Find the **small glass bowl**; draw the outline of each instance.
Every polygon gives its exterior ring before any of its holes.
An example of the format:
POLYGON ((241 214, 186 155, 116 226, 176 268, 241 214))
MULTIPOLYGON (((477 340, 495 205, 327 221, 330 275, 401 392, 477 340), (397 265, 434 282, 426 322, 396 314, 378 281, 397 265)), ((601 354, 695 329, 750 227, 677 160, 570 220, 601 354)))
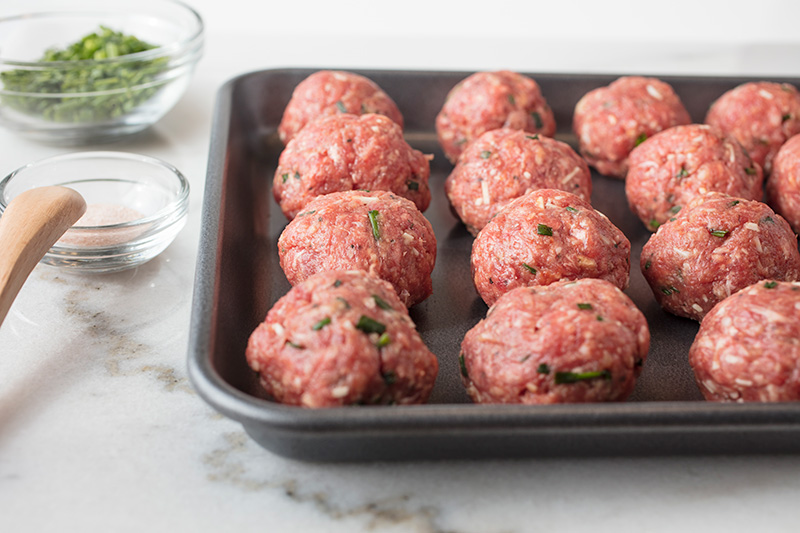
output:
POLYGON ((189 6, 174 0, 139 0, 122 3, 105 0, 29 0, 18 4, 16 9, 0 4, 0 125, 21 135, 37 140, 59 144, 73 144, 110 141, 119 136, 135 133, 153 124, 175 105, 185 91, 195 67, 202 54, 204 29, 201 17, 189 6), (157 47, 145 51, 105 58, 106 49, 97 50, 96 59, 66 61, 42 61, 43 54, 50 49, 62 49, 103 28, 135 37, 157 47))
POLYGON ((87 204, 87 212, 45 255, 41 262, 75 271, 112 272, 137 266, 157 256, 171 243, 185 223, 189 196, 189 184, 185 177, 173 166, 152 157, 120 152, 78 152, 44 159, 19 168, 0 181, 0 215, 4 212, 11 200, 24 191, 41 186, 59 185, 72 188, 83 196, 87 204))

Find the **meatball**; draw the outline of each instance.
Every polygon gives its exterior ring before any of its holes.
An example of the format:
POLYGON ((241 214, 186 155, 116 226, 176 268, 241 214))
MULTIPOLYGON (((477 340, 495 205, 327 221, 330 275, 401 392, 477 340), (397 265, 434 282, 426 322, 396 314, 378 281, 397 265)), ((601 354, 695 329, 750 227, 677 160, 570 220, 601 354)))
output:
POLYGON ((392 284, 402 302, 409 307, 424 300, 432 293, 431 275, 436 260, 436 240, 431 225, 411 201, 386 191, 347 191, 320 196, 310 202, 285 228, 278 240, 280 264, 290 283, 294 285, 321 271, 328 270, 364 270, 392 284))
POLYGON ((761 200, 763 193, 762 187, 763 177, 761 166, 753 162, 735 139, 724 136, 720 130, 706 125, 693 124, 673 127, 656 134, 631 151, 625 187, 626 195, 631 209, 651 231, 655 231, 659 225, 665 223, 693 199, 709 192, 719 192, 751 200, 761 200))
POLYGON ((310 75, 296 86, 278 127, 279 138, 286 144, 306 125, 319 117, 347 113, 358 115, 372 113, 384 115, 403 127, 403 117, 395 103, 377 84, 365 77, 354 73, 339 71, 320 71, 310 75))
POLYGON ((607 86, 594 89, 582 97, 576 105, 573 118, 573 129, 578 138, 580 152, 597 171, 608 176, 624 179, 628 169, 628 155, 633 148, 656 133, 673 126, 690 124, 691 120, 680 99, 669 84, 654 78, 633 76, 620 78, 607 86))
POLYGON ((734 293, 762 279, 795 280, 800 279, 800 255, 796 237, 786 221, 761 202, 732 197, 719 193, 710 193, 691 202, 677 215, 676 219, 661 226, 650 238, 643 248, 641 256, 641 269, 657 300, 664 309, 674 314, 700 321, 719 302, 734 293))
POLYGON ((750 82, 738 86, 725 93, 713 103, 707 114, 705 123, 719 127, 724 133, 737 139, 748 152, 755 162, 762 166, 767 175, 771 172, 772 160, 783 143, 794 135, 800 133, 800 93, 793 85, 768 82, 750 82))
POLYGON ((543 287, 519 287, 503 295, 489 311, 488 316, 467 333, 461 345, 460 364, 463 382, 471 398, 478 403, 508 403, 543 404, 581 402, 622 401, 630 395, 648 352, 650 336, 646 319, 629 298, 610 282, 597 279, 584 279, 576 281, 562 281, 543 287))
POLYGON ((445 182, 445 191, 452 206, 469 231, 474 235, 484 227, 492 217, 514 199, 536 189, 558 189, 570 192, 589 202, 591 195, 591 173, 585 161, 567 144, 550 138, 517 130, 504 128, 484 133, 469 145, 460 157, 454 169, 445 182))
POLYGON ((773 161, 773 168, 766 187, 769 204, 790 223, 795 232, 800 231, 800 133, 785 143, 778 152, 773 161))
POLYGON ((438 361, 422 341, 404 306, 389 283, 375 278, 362 271, 327 271, 315 275, 294 287, 276 303, 250 337, 246 351, 246 358, 251 368, 260 374, 261 383, 269 394, 282 403, 307 407, 326 407, 361 404, 414 404, 427 402, 438 371, 438 361))
POLYGON ((448 94, 445 103, 437 116, 435 125, 439 141, 447 158, 454 163, 469 142, 477 138, 484 132, 500 128, 511 128, 552 137, 556 130, 554 115, 544 98, 537 83, 529 77, 510 71, 476 72, 458 83, 448 94))
POLYGON ((471 266, 474 285, 482 298, 490 307, 503 294, 519 286, 547 285, 563 279, 604 278, 623 290, 628 286, 631 244, 625 235, 602 214, 594 210, 589 203, 570 193, 551 189, 541 189, 527 194, 515 200, 484 227, 472 244, 471 266))
POLYGON ((758 401, 763 402, 800 401, 800 284, 773 280, 757 282, 723 301, 707 314, 689 351, 689 361, 694 371, 697 384, 706 400, 728 402, 758 401))
POLYGON ((322 118, 313 122, 298 133, 281 153, 273 184, 273 194, 287 218, 291 220, 316 196, 344 190, 378 190, 391 191, 412 201, 422 212, 428 207, 431 197, 428 181, 430 170, 428 159, 423 153, 410 147, 404 139, 402 129, 387 117, 373 114, 361 115, 340 114, 322 118))

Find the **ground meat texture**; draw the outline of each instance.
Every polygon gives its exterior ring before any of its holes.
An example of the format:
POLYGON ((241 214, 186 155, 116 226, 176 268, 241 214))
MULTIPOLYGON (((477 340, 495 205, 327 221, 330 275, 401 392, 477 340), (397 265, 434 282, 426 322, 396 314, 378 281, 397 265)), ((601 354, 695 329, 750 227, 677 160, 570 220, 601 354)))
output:
POLYGON ((589 203, 570 193, 549 189, 542 189, 527 194, 515 200, 484 227, 473 242, 471 261, 472 276, 476 289, 487 305, 491 306, 506 292, 521 286, 548 285, 560 280, 575 280, 583 278, 602 278, 623 289, 629 285, 630 243, 623 233, 602 214, 594 210, 589 203))
POLYGON ((694 371, 697 384, 706 400, 728 402, 775 402, 800 400, 800 288, 800 284, 765 279, 724 300, 705 316, 689 353, 689 361, 694 371))
POLYGON ((795 232, 800 232, 800 133, 787 141, 778 152, 774 159, 772 172, 767 182, 767 195, 769 204, 789 222, 795 232))
POLYGON ((436 129, 439 141, 447 158, 454 163, 469 142, 479 137, 484 132, 500 128, 516 129, 552 137, 557 129, 553 113, 542 94, 538 85, 533 79, 517 73, 508 71, 475 73, 463 80, 450 91, 442 108, 436 118, 436 129))
POLYGON ((315 199, 286 226, 278 241, 280 264, 290 283, 294 285, 321 271, 361 269, 391 283, 403 303, 409 307, 427 298, 432 292, 431 274, 435 265, 436 241, 431 225, 411 201, 385 191, 347 191, 321 196, 315 199))
POLYGON ((619 78, 608 86, 595 89, 584 95, 576 105, 573 118, 573 129, 578 138, 580 152, 597 171, 605 175, 624 179, 627 172, 629 154, 633 148, 658 132, 677 125, 689 124, 691 120, 680 99, 669 84, 654 78, 633 76, 619 78))
POLYGON ((629 167, 625 185, 626 195, 631 209, 652 232, 671 218, 693 199, 709 192, 719 192, 751 200, 761 200, 763 193, 762 187, 763 175, 761 167, 752 161, 736 140, 726 136, 718 129, 705 125, 694 124, 670 128, 654 135, 632 150, 629 157, 629 167))
POLYGON ((741 85, 725 93, 713 103, 708 112, 705 122, 718 127, 727 134, 737 139, 757 163, 763 167, 766 174, 771 172, 772 160, 783 143, 794 135, 800 133, 800 93, 793 85, 768 82, 750 82, 741 85))
POLYGON ((346 113, 358 115, 372 113, 384 115, 403 127, 403 117, 394 101, 376 84, 366 77, 349 72, 335 71, 320 71, 311 75, 297 85, 285 110, 278 128, 280 139, 287 144, 305 125, 319 117, 346 113))
POLYGON ((567 144, 550 138, 517 130, 504 128, 487 132, 471 143, 461 155, 454 169, 445 182, 445 190, 449 200, 459 217, 473 235, 478 233, 494 215, 516 198, 536 189, 558 189, 574 193, 584 200, 591 201, 591 173, 585 161, 567 144))
POLYGON ((521 287, 507 293, 491 308, 487 316, 466 334, 461 346, 460 363, 463 382, 471 398, 478 403, 512 403, 537 404, 613 401, 624 401, 632 391, 649 349, 650 335, 645 318, 628 297, 612 284, 603 280, 585 279, 573 282, 561 281, 545 287, 521 287))
POLYGON ((786 221, 761 202, 732 197, 719 193, 711 193, 693 201, 677 215, 675 220, 662 225, 644 246, 641 256, 642 271, 656 298, 664 309, 674 314, 700 321, 719 302, 740 290, 762 279, 772 279, 792 281, 800 279, 800 255, 796 237, 786 221))
POLYGON ((369 114, 359 116, 346 114, 325 117, 311 123, 292 139, 281 154, 273 184, 273 194, 287 218, 292 219, 316 196, 347 190, 378 190, 391 191, 412 201, 422 212, 429 206, 431 195, 428 180, 430 172, 429 161, 423 153, 410 147, 404 139, 402 129, 394 122, 382 115, 369 114))
POLYGON ((438 361, 422 341, 405 307, 389 284, 362 271, 329 271, 318 274, 295 286, 276 303, 250 337, 246 351, 246 358, 251 368, 260 374, 261 382, 267 392, 279 402, 306 407, 328 407, 361 404, 423 404, 430 395, 438 370, 438 361))

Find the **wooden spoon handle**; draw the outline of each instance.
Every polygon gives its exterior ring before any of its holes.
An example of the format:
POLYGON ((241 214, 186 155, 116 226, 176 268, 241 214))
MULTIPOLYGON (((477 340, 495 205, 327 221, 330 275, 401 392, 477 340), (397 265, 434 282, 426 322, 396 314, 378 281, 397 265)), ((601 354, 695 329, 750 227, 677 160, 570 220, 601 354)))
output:
POLYGON ((65 187, 50 186, 31 189, 20 194, 11 201, 0 219, 0 325, 3 322, 15 298, 31 271, 48 250, 82 215, 86 209, 86 204, 80 193, 65 187))

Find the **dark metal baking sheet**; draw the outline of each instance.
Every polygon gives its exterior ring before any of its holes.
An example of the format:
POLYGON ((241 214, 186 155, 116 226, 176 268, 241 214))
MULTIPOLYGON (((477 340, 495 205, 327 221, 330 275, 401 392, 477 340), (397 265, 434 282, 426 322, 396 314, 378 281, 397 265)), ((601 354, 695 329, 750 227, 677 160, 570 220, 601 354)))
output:
MULTIPOLYGON (((269 401, 243 358, 248 336, 274 302, 290 288, 277 261, 276 241, 286 222, 270 192, 272 177, 282 147, 275 131, 294 87, 314 69, 256 71, 231 80, 219 90, 212 134, 193 304, 188 359, 191 381, 204 399, 220 412, 242 423, 254 440, 278 454, 312 461, 350 461, 455 458, 746 453, 795 453, 800 450, 800 404, 715 404, 702 401, 686 359, 698 324, 662 312, 638 269, 640 251, 649 234, 627 207, 623 182, 593 174, 593 205, 607 215, 628 237, 633 244, 630 288, 626 291, 647 317, 652 336, 651 351, 632 397, 626 403, 543 406, 491 406, 471 404, 460 382, 457 360, 462 335, 485 315, 486 307, 475 292, 469 272, 470 235, 451 213, 442 186, 451 168, 435 141, 434 121, 448 91, 469 72, 359 71, 379 84, 396 101, 406 120, 406 137, 413 146, 434 156, 431 175, 432 203, 426 213, 437 235, 438 249, 433 296, 410 311, 427 345, 440 359, 440 371, 429 405, 406 407, 353 407, 312 410, 282 405, 269 401)), ((528 74, 538 81, 557 118, 558 138, 576 146, 570 130, 573 107, 584 93, 617 79, 617 75, 528 74)), ((712 100, 748 78, 661 77, 677 90, 695 122, 701 122, 712 100)), ((799 84, 796 79, 773 80, 799 84)))

